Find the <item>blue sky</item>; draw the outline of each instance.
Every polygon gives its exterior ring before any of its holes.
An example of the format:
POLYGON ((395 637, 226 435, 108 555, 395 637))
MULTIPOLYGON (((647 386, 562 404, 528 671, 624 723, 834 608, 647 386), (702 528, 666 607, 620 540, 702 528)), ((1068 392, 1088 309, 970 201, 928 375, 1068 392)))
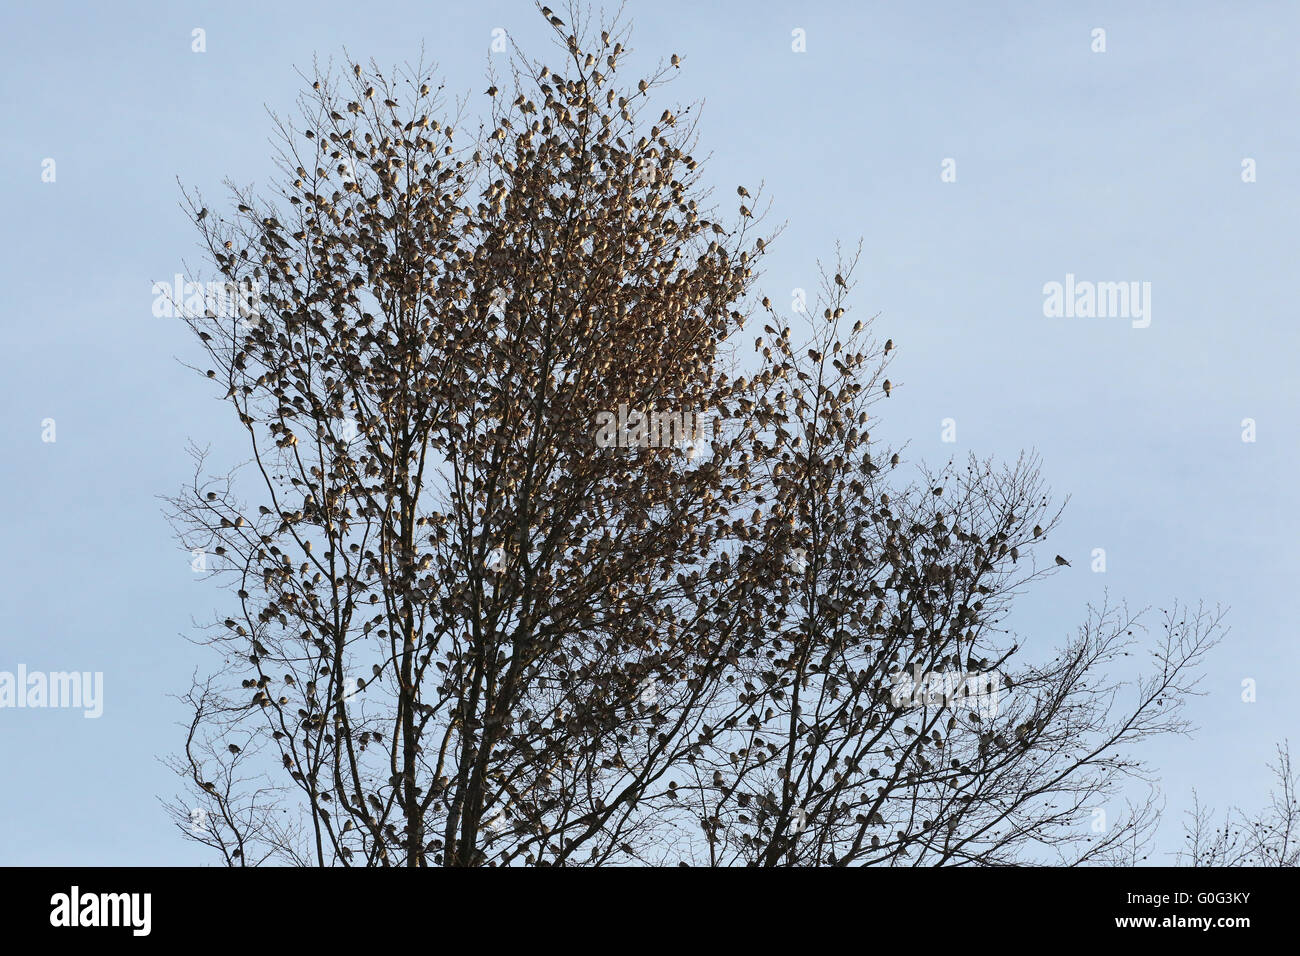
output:
MULTIPOLYGON (((1198 600, 1230 607, 1231 635, 1208 659, 1203 696, 1190 705, 1199 733, 1146 748, 1168 800, 1162 850, 1175 848, 1192 786, 1212 805, 1264 803, 1274 742, 1296 734, 1300 647, 1286 597, 1300 573, 1300 517, 1288 502, 1300 460, 1295 273, 1300 215, 1300 7, 1285 3, 701 3, 630 1, 633 37, 624 76, 676 51, 684 64, 662 105, 702 101, 701 148, 720 200, 761 182, 784 233, 769 249, 761 288, 778 304, 816 285, 815 262, 863 239, 856 306, 899 344, 882 436, 937 464, 968 451, 1009 459, 1036 448, 1048 483, 1071 503, 1049 546, 1075 562, 1024 598, 1011 624, 1038 648, 1064 639, 1106 593, 1137 607, 1198 600), (1135 329, 1127 318, 1046 318, 1043 285, 1077 280, 1150 282, 1151 325, 1135 329), (1090 572, 1088 554, 1105 547, 1107 572, 1090 572), (956 419, 957 443, 940 442, 942 419, 956 419), (1242 702, 1242 680, 1257 681, 1257 702, 1242 702), (791 50, 793 30, 806 31, 806 53, 791 50), (1245 418, 1256 421, 1256 442, 1241 440, 1245 418), (1256 182, 1242 182, 1244 159, 1255 160, 1256 182), (1105 29, 1106 52, 1093 52, 1095 28, 1105 29), (955 160, 956 182, 940 180, 947 159, 955 160)), ((169 826, 157 801, 177 788, 158 758, 179 744, 184 711, 171 698, 207 660, 184 636, 222 606, 226 592, 197 582, 158 501, 191 477, 186 442, 210 445, 217 463, 236 463, 243 451, 225 408, 181 362, 199 355, 181 323, 152 315, 151 282, 202 266, 192 226, 180 211, 177 177, 218 203, 223 179, 264 184, 272 175, 269 110, 288 113, 314 54, 401 63, 425 51, 449 86, 481 103, 494 27, 537 54, 551 41, 531 3, 513 2, 288 3, 5 4, 0 16, 5 133, 0 149, 2 328, 0 411, 2 527, 0 669, 103 671, 104 716, 90 721, 74 710, 0 710, 0 864, 211 863, 169 826), (193 29, 206 30, 206 53, 191 52, 193 29), (56 420, 56 442, 41 441, 44 419, 56 420), (42 181, 43 160, 55 160, 55 182, 42 181)))

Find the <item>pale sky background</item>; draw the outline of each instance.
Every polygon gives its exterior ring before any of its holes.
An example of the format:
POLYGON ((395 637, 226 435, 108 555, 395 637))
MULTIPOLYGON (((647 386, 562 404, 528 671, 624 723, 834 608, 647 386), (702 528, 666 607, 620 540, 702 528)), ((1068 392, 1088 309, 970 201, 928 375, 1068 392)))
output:
MULTIPOLYGON (((1300 570, 1300 518, 1292 501, 1300 455, 1296 287, 1300 190, 1300 6, 1283 2, 1090 3, 630 2, 634 54, 620 65, 625 81, 675 51, 685 62, 661 105, 704 100, 699 153, 730 212, 735 184, 766 185, 772 223, 789 223, 767 258, 761 289, 788 306, 791 289, 815 287, 814 262, 864 238, 856 306, 900 345, 882 438, 911 441, 910 457, 942 463, 955 449, 1013 459, 1023 447, 1040 451, 1048 484, 1072 501, 1046 551, 1075 561, 1022 602, 1012 624, 1039 649, 1064 639, 1106 591, 1137 606, 1201 600, 1230 607, 1231 636, 1207 661, 1205 691, 1189 710, 1200 732, 1142 751, 1158 769, 1167 802, 1161 849, 1175 848, 1192 786, 1213 806, 1264 804, 1274 743, 1296 733, 1300 653, 1290 602, 1300 570), (1070 273, 1081 279, 1152 283, 1152 321, 1044 318, 1042 286, 1070 273), (958 445, 940 443, 942 418, 957 419, 958 445), (1091 548, 1107 549, 1107 573, 1088 571, 1091 548), (939 181, 944 158, 956 159, 957 183, 939 181), (1258 681, 1258 702, 1241 702, 1244 678, 1258 681), (806 30, 807 53, 791 52, 792 29, 806 30), (1258 182, 1242 183, 1242 159, 1256 160, 1258 182), (1258 441, 1242 442, 1242 419, 1257 420, 1258 441), (1107 52, 1090 52, 1095 27, 1106 29, 1107 52)), ((178 363, 199 353, 180 322, 152 316, 151 282, 201 265, 192 226, 179 211, 177 177, 223 205, 222 179, 266 184, 272 173, 268 108, 287 112, 301 84, 293 69, 342 50, 385 66, 418 57, 421 41, 450 89, 482 100, 493 27, 539 54, 550 39, 529 2, 34 3, 6 0, 1 11, 0 310, 0 535, 0 669, 103 671, 104 716, 88 721, 77 711, 0 710, 0 864, 188 864, 214 861, 171 829, 158 802, 178 789, 158 758, 183 742, 177 694, 209 659, 183 637, 228 599, 217 586, 198 584, 161 513, 160 499, 191 477, 186 440, 211 445, 217 464, 240 462, 244 449, 216 393, 178 363), (207 52, 191 53, 193 28, 206 29, 207 52), (57 161, 57 182, 41 182, 42 159, 57 161), (57 442, 41 442, 44 418, 57 420, 57 442)))

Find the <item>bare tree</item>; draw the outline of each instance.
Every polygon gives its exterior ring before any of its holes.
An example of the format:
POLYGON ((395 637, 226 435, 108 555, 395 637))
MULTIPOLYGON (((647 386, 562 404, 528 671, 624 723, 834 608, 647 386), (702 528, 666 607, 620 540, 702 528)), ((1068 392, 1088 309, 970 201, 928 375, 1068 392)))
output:
POLYGON ((1101 607, 1052 661, 1029 660, 1003 623, 1013 597, 1058 566, 1035 557, 1057 521, 1031 456, 1007 468, 973 460, 903 481, 900 455, 869 436, 870 409, 889 397, 892 342, 877 343, 868 320, 847 325, 856 256, 839 255, 825 277, 805 343, 751 286, 767 244, 746 188, 727 223, 707 205, 688 108, 652 108, 651 95, 679 64, 677 56, 626 88, 616 82, 626 31, 544 11, 564 53, 556 70, 518 53, 509 82, 492 80, 488 121, 468 135, 423 64, 385 74, 377 66, 315 71, 298 121, 280 123, 282 181, 271 196, 236 189, 232 215, 211 214, 196 195, 189 208, 234 307, 187 310, 214 379, 248 434, 248 466, 215 480, 198 451, 194 482, 171 503, 182 541, 234 589, 239 608, 204 633, 225 663, 186 695, 194 716, 175 764, 194 792, 169 804, 178 825, 235 864, 384 865, 572 864, 1003 864, 1031 858, 1076 863, 1134 853, 1154 821, 1150 802, 1095 829, 1095 811, 1146 771, 1125 753, 1143 737, 1187 730, 1178 709, 1195 687, 1195 667, 1222 629, 1217 613, 1168 611, 1147 672, 1107 678, 1140 638, 1139 615, 1101 607), (750 353, 742 329, 754 315, 764 328, 750 353))
POLYGON ((1269 766, 1275 778, 1275 789, 1271 792, 1269 805, 1252 814, 1237 807, 1225 813, 1221 826, 1213 823, 1213 810, 1203 807, 1194 793, 1194 808, 1188 812, 1184 828, 1186 845, 1178 856, 1180 865, 1200 867, 1289 867, 1300 865, 1300 776, 1292 767, 1288 741, 1276 746, 1277 761, 1269 766))

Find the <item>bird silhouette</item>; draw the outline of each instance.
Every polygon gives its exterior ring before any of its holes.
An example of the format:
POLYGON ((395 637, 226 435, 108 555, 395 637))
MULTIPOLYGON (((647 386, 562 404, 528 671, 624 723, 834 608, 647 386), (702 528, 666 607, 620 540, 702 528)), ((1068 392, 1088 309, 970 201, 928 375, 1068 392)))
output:
POLYGON ((1067 560, 1059 554, 1055 556, 1055 563, 1059 566, 1072 566, 1068 560, 1067 560))

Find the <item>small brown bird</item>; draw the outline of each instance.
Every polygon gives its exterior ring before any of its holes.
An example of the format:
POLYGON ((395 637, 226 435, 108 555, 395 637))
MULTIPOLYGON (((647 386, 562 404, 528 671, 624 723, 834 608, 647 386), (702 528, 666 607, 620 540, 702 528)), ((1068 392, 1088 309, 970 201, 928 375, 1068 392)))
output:
POLYGON ((1042 532, 1041 526, 1035 525, 1032 532, 1035 538, 1041 536, 1042 532))
POLYGON ((887 397, 889 397, 892 390, 892 384, 890 380, 886 379, 883 384, 883 389, 887 397))
POLYGON ((747 190, 744 186, 737 186, 737 192, 739 196, 745 198, 751 197, 747 190))
POLYGON ((884 347, 884 351, 887 355, 894 347, 894 344, 891 339, 887 339, 884 347))
POLYGON ((1067 560, 1059 554, 1055 556, 1055 563, 1059 566, 1072 566, 1068 560, 1067 560))
POLYGON ((846 282, 841 274, 837 273, 834 277, 834 280, 837 286, 846 287, 846 282))

